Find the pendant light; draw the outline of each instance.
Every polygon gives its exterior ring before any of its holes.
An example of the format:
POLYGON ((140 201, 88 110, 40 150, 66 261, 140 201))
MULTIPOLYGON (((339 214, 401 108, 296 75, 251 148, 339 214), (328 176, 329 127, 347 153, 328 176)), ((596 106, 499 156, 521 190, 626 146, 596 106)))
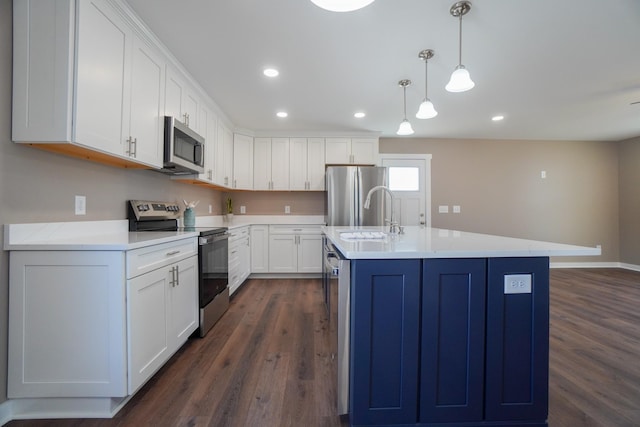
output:
POLYGON ((373 2, 375 0, 311 0, 315 5, 321 8, 329 11, 338 12, 348 12, 360 9, 365 7, 373 2))
POLYGON ((432 102, 429 100, 428 95, 427 89, 428 85, 428 75, 427 71, 428 67, 428 59, 431 59, 434 55, 434 51, 430 49, 426 49, 419 52, 419 58, 425 61, 425 97, 422 103, 420 104, 418 112, 416 114, 416 118, 421 119, 429 119, 435 117, 438 113, 435 109, 432 102))
POLYGON ((410 123, 407 119, 406 114, 406 87, 411 84, 411 81, 407 79, 403 79, 397 83, 403 88, 404 96, 404 118, 399 127, 397 131, 397 135, 410 135, 414 133, 414 131, 410 123))
POLYGON ((469 12, 472 4, 468 1, 459 1, 452 5, 450 12, 451 15, 459 18, 459 63, 452 74, 450 80, 446 86, 445 89, 450 92, 462 92, 467 91, 473 88, 475 84, 471 79, 468 71, 462 63, 461 57, 462 53, 462 16, 469 12))

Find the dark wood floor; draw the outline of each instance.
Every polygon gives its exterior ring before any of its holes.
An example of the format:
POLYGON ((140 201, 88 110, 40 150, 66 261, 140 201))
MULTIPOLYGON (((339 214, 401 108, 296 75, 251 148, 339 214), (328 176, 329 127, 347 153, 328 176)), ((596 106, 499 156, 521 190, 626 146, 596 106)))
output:
MULTIPOLYGON (((348 424, 336 416, 333 404, 335 400, 334 373, 330 357, 327 315, 323 307, 320 280, 250 280, 241 288, 224 317, 204 339, 192 339, 112 420, 55 420, 11 421, 9 427, 71 426, 245 426, 343 426, 348 424)), ((640 273, 616 269, 554 269, 551 273, 550 381, 550 403, 549 423, 550 427, 605 426, 640 426, 640 273)))

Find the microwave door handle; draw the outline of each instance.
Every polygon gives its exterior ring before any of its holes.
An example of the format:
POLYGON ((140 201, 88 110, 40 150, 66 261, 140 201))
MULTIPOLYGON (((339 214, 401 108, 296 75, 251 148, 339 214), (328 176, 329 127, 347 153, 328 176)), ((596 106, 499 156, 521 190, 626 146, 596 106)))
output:
POLYGON ((194 146, 194 158, 196 162, 199 166, 203 166, 204 145, 199 143, 194 146))

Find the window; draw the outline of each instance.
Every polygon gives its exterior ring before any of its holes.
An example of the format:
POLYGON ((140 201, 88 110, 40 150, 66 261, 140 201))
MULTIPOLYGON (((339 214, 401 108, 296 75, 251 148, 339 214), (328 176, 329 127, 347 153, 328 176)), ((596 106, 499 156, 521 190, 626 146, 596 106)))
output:
POLYGON ((389 181, 389 187, 391 191, 420 191, 419 172, 419 167, 388 167, 389 181))

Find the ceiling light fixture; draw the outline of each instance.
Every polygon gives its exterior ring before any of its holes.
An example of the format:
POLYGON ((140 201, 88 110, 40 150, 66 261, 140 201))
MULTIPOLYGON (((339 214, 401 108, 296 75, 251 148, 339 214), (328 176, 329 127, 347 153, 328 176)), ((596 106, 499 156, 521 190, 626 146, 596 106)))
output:
POLYGON ((425 64, 425 97, 422 103, 420 104, 418 112, 416 114, 416 118, 421 119, 429 119, 435 117, 438 113, 435 109, 433 103, 429 100, 427 91, 428 83, 427 79, 428 75, 427 71, 428 67, 428 59, 431 59, 434 55, 434 51, 430 49, 420 51, 418 55, 420 59, 424 60, 425 64))
POLYGON ((288 117, 288 113, 283 111, 281 111, 276 113, 277 117, 281 118, 285 118, 288 117))
POLYGON ((355 118, 363 118, 367 115, 363 112, 356 112, 354 115, 355 118))
POLYGON ((504 117, 503 115, 495 115, 497 116, 493 116, 491 120, 494 121, 501 121, 505 118, 504 117))
POLYGON ((348 12, 360 9, 372 3, 375 0, 311 0, 315 5, 321 8, 329 11, 338 12, 348 12))
POLYGON ((450 80, 446 86, 445 89, 450 92, 462 92, 467 91, 473 88, 475 84, 471 79, 468 71, 462 63, 461 57, 462 53, 462 16, 469 12, 472 4, 468 1, 459 1, 452 5, 450 9, 450 14, 455 17, 459 17, 459 63, 452 74, 450 80))
POLYGON ((263 74, 268 77, 276 77, 279 75, 279 71, 277 69, 271 68, 266 68, 263 70, 263 74))
POLYGON ((410 135, 414 133, 414 131, 410 123, 407 119, 406 114, 406 87, 411 84, 411 81, 407 79, 403 79, 397 83, 403 88, 404 96, 404 118, 399 127, 397 131, 397 135, 410 135))

